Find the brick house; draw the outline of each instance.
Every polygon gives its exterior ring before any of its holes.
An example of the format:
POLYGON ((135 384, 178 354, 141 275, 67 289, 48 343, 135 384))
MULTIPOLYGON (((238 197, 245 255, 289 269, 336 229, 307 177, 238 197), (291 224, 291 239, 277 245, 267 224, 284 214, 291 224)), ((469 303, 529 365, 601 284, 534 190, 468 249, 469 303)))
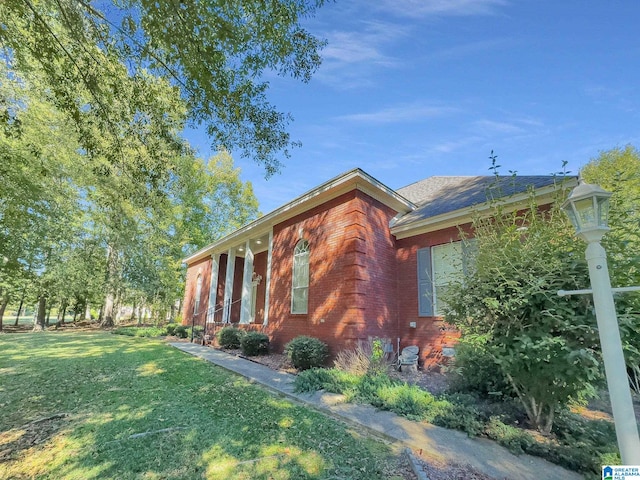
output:
POLYGON ((279 353, 288 341, 299 335, 311 335, 329 344, 332 355, 370 337, 385 338, 396 351, 397 346, 419 345, 421 362, 428 366, 439 364, 449 355, 457 334, 443 322, 438 294, 447 283, 463 272, 460 230, 470 233, 471 218, 476 213, 491 212, 487 198, 499 199, 508 209, 522 208, 532 188, 540 205, 550 204, 558 187, 553 176, 494 177, 431 177, 394 191, 361 170, 355 169, 332 179, 186 258, 187 272, 182 323, 204 326, 207 334, 212 334, 223 325, 229 323, 263 331, 270 336, 272 348, 279 353))

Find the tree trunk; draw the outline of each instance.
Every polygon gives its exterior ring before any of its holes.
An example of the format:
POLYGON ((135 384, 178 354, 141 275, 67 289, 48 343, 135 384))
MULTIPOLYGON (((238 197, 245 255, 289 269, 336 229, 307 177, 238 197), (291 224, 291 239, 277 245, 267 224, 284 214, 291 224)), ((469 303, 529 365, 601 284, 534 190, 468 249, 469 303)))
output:
POLYGON ((106 328, 110 328, 114 326, 114 318, 113 311, 114 307, 116 290, 115 285, 115 279, 117 275, 117 254, 111 245, 107 245, 108 254, 107 263, 107 290, 101 323, 101 327, 106 328))
POLYGON ((33 331, 45 331, 46 303, 46 295, 41 295, 38 300, 38 305, 36 319, 34 323, 33 331))
POLYGON ((61 304, 61 310, 59 310, 57 320, 57 324, 60 325, 64 325, 67 306, 67 302, 68 303, 66 299, 64 299, 61 304))
POLYGON ((19 305, 18 311, 16 317, 14 326, 16 326, 17 327, 19 323, 19 319, 21 314, 24 302, 25 295, 25 291, 23 290, 21 298, 19 305))
POLYGON ((51 324, 50 323, 51 307, 50 305, 47 309, 46 318, 46 325, 47 327, 51 324))
POLYGON ((113 293, 108 293, 105 299, 105 303, 103 309, 102 319, 101 323, 101 327, 106 328, 110 328, 114 326, 113 309, 115 297, 113 293))
POLYGON ((131 315, 130 320, 131 323, 136 320, 136 310, 137 306, 136 305, 136 301, 134 301, 132 307, 132 311, 131 315))
POLYGON ((87 321, 91 321, 91 314, 90 305, 87 301, 85 310, 84 319, 87 321))
POLYGON ((0 307, 0 331, 4 330, 3 329, 3 316, 9 301, 9 295, 5 294, 2 298, 1 300, 0 307))

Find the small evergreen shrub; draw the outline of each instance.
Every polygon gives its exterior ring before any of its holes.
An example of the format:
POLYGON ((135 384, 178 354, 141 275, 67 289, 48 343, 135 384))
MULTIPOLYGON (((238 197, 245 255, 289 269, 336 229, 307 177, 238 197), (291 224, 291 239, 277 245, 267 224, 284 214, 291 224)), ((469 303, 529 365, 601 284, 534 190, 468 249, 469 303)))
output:
POLYGON ((179 338, 183 338, 181 339, 187 338, 188 334, 187 328, 183 325, 177 325, 174 330, 174 335, 179 338))
POLYGON ((285 352, 294 367, 300 370, 306 370, 310 368, 318 367, 322 366, 328 355, 328 348, 327 344, 316 338, 307 336, 298 336, 289 342, 285 347, 285 352))
POLYGON ((166 325, 166 327, 165 327, 167 335, 172 336, 175 334, 175 330, 177 326, 176 324, 173 323, 166 325))
POLYGON ((243 331, 237 328, 231 327, 224 327, 218 332, 217 336, 218 344, 223 348, 232 349, 236 349, 240 348, 241 344, 241 339, 244 333, 243 331))
POLYGON ((269 338, 266 334, 258 332, 247 332, 240 340, 240 344, 243 354, 249 356, 254 356, 267 354, 269 349, 269 338))

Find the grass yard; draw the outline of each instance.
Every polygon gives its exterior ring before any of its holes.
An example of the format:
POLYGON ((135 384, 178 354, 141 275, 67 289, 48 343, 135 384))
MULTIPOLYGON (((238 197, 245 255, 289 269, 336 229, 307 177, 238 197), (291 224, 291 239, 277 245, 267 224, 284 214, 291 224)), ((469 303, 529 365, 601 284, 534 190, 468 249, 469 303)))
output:
POLYGON ((248 479, 388 479, 401 470, 401 457, 386 444, 370 438, 361 437, 342 424, 313 411, 277 397, 233 374, 176 350, 159 341, 99 333, 42 333, 0 335, 0 478, 77 479, 248 479))

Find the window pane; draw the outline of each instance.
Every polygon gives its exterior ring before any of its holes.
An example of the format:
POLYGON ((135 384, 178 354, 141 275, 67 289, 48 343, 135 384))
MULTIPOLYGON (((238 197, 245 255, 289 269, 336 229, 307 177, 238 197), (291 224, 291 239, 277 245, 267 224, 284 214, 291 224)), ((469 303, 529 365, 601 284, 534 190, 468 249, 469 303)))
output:
POLYGON ((463 251, 462 242, 455 242, 451 243, 432 247, 432 258, 434 287, 434 302, 435 306, 434 311, 435 315, 443 315, 445 307, 443 298, 449 285, 454 282, 463 280, 463 251))
POLYGON ((307 313, 308 295, 308 288, 295 288, 292 293, 292 313, 307 313))
POLYGON ((307 313, 309 276, 309 243, 305 240, 301 240, 296 246, 294 250, 292 276, 292 298, 291 309, 292 313, 307 313))

